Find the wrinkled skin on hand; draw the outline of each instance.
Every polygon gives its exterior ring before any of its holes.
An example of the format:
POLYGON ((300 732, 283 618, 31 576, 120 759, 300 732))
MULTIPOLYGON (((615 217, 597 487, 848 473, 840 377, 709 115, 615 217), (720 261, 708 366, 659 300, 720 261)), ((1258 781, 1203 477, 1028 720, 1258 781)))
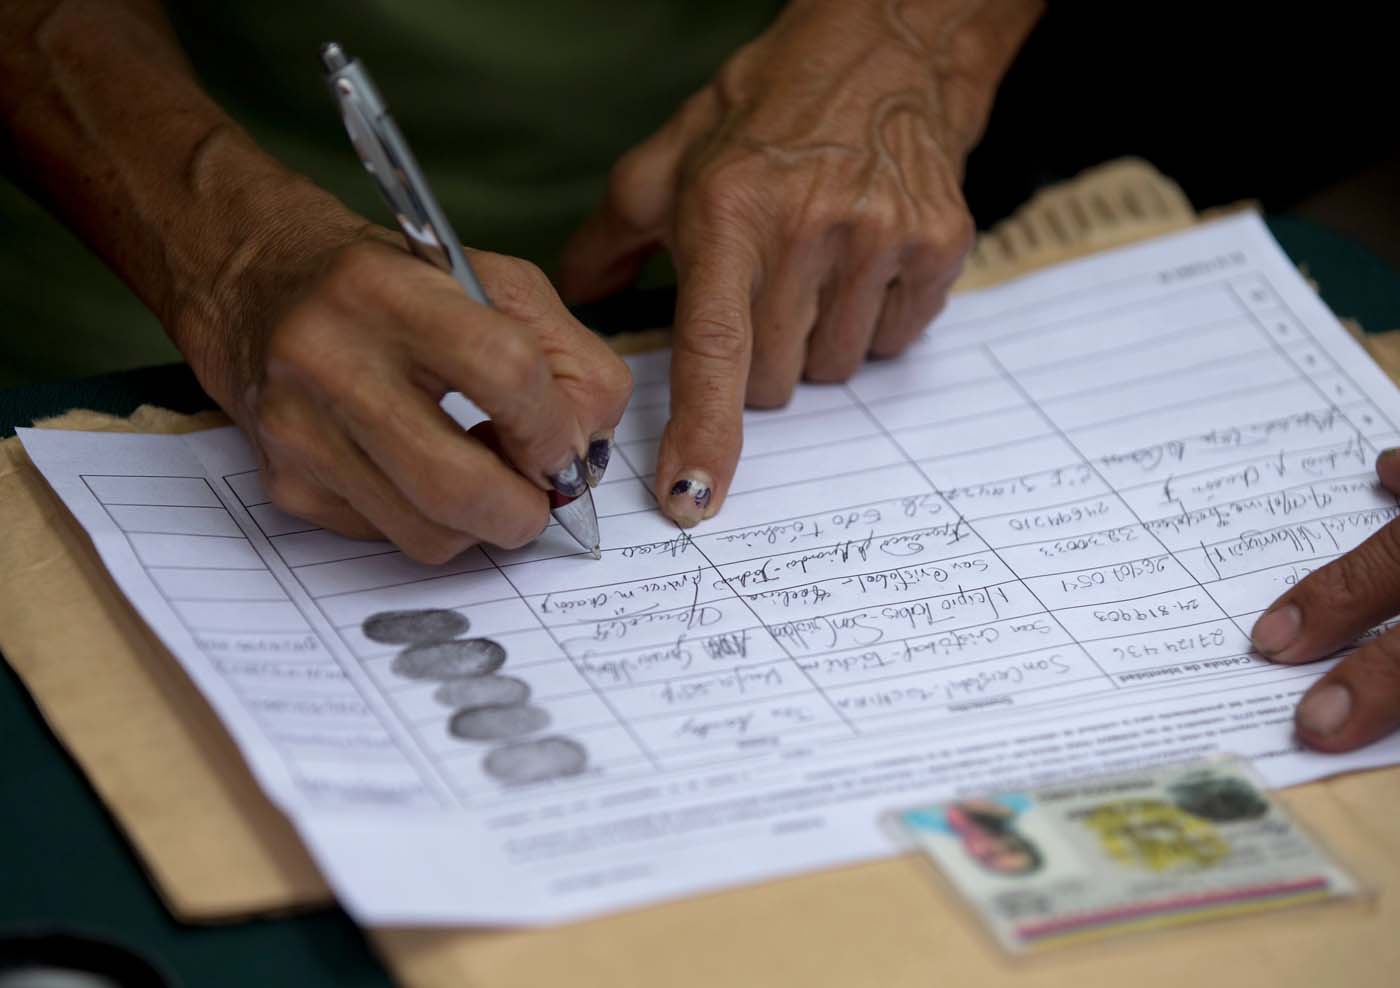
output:
POLYGON ((255 265, 239 279, 239 291, 254 294, 226 310, 245 313, 240 333, 217 332, 198 361, 204 376, 252 440, 259 454, 263 482, 274 504, 289 513, 353 538, 388 537, 414 559, 431 563, 444 562, 479 541, 514 548, 536 537, 548 522, 547 490, 596 482, 584 463, 591 442, 610 435, 630 395, 630 374, 622 361, 565 310, 543 272, 519 259, 472 251, 472 261, 494 303, 489 308, 472 301, 451 277, 409 254, 388 230, 368 227, 262 279, 255 265), (499 446, 465 433, 438 405, 445 393, 460 390, 492 417, 499 446))
POLYGON ((907 347, 938 313, 973 241, 973 225, 960 191, 965 158, 980 136, 1000 77, 1041 11, 1039 0, 800 0, 789 5, 770 29, 736 54, 665 126, 618 161, 602 205, 571 241, 560 272, 564 297, 584 301, 616 291, 633 279, 650 252, 664 246, 672 252, 679 279, 672 372, 672 415, 659 450, 656 494, 679 523, 691 525, 719 511, 740 453, 743 406, 774 407, 787 403, 799 378, 830 383, 848 378, 867 356, 892 356, 907 347))

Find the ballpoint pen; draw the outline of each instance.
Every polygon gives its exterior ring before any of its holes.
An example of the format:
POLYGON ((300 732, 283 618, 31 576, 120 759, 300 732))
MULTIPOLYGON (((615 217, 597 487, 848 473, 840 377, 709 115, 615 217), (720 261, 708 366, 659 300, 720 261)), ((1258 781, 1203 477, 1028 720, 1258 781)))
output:
MULTIPOLYGON (((474 301, 489 306, 491 302, 462 249, 460 243, 432 193, 414 157, 362 63, 347 56, 339 45, 333 42, 322 46, 321 57, 330 91, 339 108, 351 143, 403 232, 411 252, 452 276, 474 301)), ((574 539, 597 559, 601 557, 598 523, 593 496, 580 475, 576 479, 583 492, 571 497, 552 489, 549 493, 551 514, 574 539)))

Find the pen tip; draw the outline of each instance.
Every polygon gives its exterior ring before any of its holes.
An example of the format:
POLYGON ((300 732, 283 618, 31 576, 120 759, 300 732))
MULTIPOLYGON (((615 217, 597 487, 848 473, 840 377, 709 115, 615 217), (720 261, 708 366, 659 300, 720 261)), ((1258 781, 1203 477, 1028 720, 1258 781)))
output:
POLYGON ((601 551, 599 546, 595 546, 592 550, 592 555, 595 560, 601 560, 601 551))

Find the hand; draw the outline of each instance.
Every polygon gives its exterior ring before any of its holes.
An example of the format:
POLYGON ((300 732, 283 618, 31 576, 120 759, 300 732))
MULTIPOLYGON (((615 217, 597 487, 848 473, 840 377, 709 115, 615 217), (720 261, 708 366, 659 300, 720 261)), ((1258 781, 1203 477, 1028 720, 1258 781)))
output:
POLYGON ((288 276, 246 278, 257 299, 231 308, 255 314, 238 331, 225 325, 213 343, 203 346, 202 379, 225 392, 215 395, 244 428, 258 449, 265 488, 278 508, 344 535, 361 538, 387 537, 415 560, 441 563, 479 541, 514 548, 537 536, 548 522, 547 488, 574 495, 602 475, 612 433, 631 391, 627 366, 564 309, 543 273, 524 261, 473 251, 470 258, 496 308, 475 304, 452 278, 407 252, 387 230, 363 231, 311 258, 288 276), (437 404, 451 390, 462 392, 490 415, 509 463, 452 421, 437 404))
MULTIPOLYGON (((1276 663, 1300 664, 1323 658, 1351 642, 1368 629, 1400 613, 1400 521, 1393 520, 1353 550, 1313 572, 1277 600, 1255 625, 1252 634, 1256 649, 1276 663)), ((1325 752, 1347 752, 1379 739, 1400 727, 1400 631, 1398 627, 1371 639, 1328 671, 1302 698, 1295 715, 1298 736, 1310 746, 1325 752)), ((1400 496, 1400 450, 1385 450, 1375 464, 1383 488, 1400 496)))
POLYGON ((662 245, 671 249, 679 279, 672 373, 672 413, 658 455, 656 496, 671 517, 687 527, 715 514, 724 499, 740 452, 742 406, 771 407, 786 404, 800 376, 815 381, 844 381, 868 355, 890 356, 903 350, 937 314, 973 240, 973 225, 960 193, 964 158, 980 136, 999 79, 1041 10, 1040 0, 992 2, 941 0, 794 0, 767 32, 733 56, 710 85, 691 98, 661 130, 618 160, 601 207, 574 236, 562 260, 561 283, 565 297, 585 302, 620 289, 636 276, 648 253, 662 245))

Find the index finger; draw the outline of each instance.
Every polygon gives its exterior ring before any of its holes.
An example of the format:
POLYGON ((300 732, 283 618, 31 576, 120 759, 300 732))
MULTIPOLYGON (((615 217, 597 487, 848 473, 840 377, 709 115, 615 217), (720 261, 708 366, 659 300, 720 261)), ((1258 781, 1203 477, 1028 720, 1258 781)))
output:
POLYGON ((742 446, 742 416, 752 353, 751 301, 758 264, 750 247, 739 236, 702 238, 703 254, 693 249, 677 257, 679 281, 671 371, 671 416, 662 438, 657 460, 656 495, 665 513, 683 527, 690 527, 717 512, 728 491, 742 446))
POLYGON ((1296 708, 1295 721, 1299 737, 1313 748, 1327 752, 1343 752, 1367 745, 1393 732, 1400 724, 1400 630, 1391 630, 1362 645, 1358 650, 1342 659, 1309 689, 1296 708))

